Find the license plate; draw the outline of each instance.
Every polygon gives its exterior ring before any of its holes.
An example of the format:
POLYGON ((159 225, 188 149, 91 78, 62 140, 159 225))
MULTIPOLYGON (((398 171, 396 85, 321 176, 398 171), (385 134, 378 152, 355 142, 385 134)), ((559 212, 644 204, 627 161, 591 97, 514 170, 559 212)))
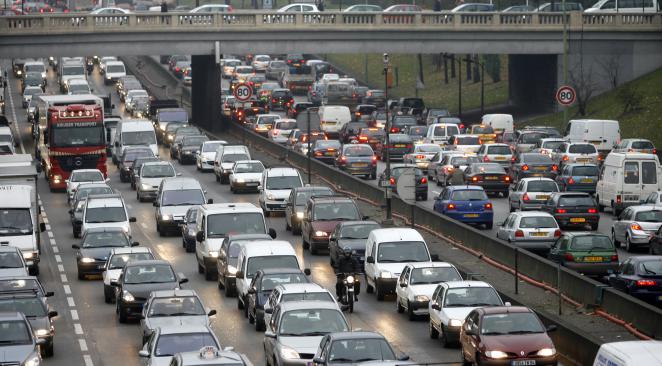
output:
POLYGON ((250 182, 246 183, 246 186, 256 186, 259 184, 256 182, 250 182))
POLYGON ((536 360, 517 360, 511 362, 511 366, 523 366, 536 365, 536 360))
POLYGON ((98 265, 97 268, 98 269, 104 269, 105 267, 105 265, 101 264, 102 265, 98 265))
POLYGON ((572 218, 571 217, 570 222, 575 223, 582 223, 586 222, 586 219, 584 218, 572 218))
POLYGON ((536 198, 538 200, 548 200, 550 196, 548 195, 537 195, 536 198))
POLYGON ((588 158, 577 158, 576 161, 579 162, 588 162, 592 159, 588 158))
POLYGON ((584 257, 584 261, 587 262, 602 262, 603 260, 603 258, 598 256, 591 256, 587 257, 584 257))
POLYGON ((593 183, 593 179, 588 179, 584 178, 586 179, 580 179, 580 183, 593 183))
POLYGON ((589 142, 595 145, 599 145, 603 142, 601 141, 591 141, 589 142))
POLYGON ((286 204, 282 204, 280 205, 279 206, 279 207, 284 209, 285 207, 286 209, 286 204))
POLYGON ((531 235, 529 236, 540 237, 546 237, 547 235, 547 233, 543 232, 534 232, 529 234, 531 235))
POLYGON ((367 163, 355 163, 351 166, 358 167, 366 167, 367 165, 367 163))
POLYGON ((530 176, 536 177, 540 177, 544 174, 540 173, 534 173, 530 176))
POLYGON ((328 156, 334 156, 334 153, 330 152, 326 152, 325 155, 328 156))
POLYGON ((507 157, 502 156, 498 156, 493 159, 496 160, 502 161, 507 159, 505 158, 507 157))
POLYGON ((539 166, 535 168, 537 170, 544 171, 548 169, 546 166, 539 166))
POLYGON ((464 214, 463 217, 468 218, 475 218, 479 217, 479 214, 464 214))
POLYGON ((396 144, 395 147, 398 148, 404 148, 407 146, 403 144, 396 144))
POLYGON ((487 176, 486 175, 485 180, 497 180, 500 178, 497 176, 487 176))

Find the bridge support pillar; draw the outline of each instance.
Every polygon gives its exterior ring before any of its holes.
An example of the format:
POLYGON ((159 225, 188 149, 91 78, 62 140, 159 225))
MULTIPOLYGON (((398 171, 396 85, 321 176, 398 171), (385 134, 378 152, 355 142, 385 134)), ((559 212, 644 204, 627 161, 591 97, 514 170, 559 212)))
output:
POLYGON ((223 131, 227 130, 229 121, 225 118, 222 112, 221 101, 221 78, 220 67, 215 61, 215 55, 192 55, 191 67, 193 71, 192 80, 192 119, 194 123, 210 131, 223 131))
POLYGON ((526 111, 530 111, 539 113, 554 111, 555 105, 555 92, 557 84, 557 55, 514 54, 509 56, 509 98, 511 103, 526 111))

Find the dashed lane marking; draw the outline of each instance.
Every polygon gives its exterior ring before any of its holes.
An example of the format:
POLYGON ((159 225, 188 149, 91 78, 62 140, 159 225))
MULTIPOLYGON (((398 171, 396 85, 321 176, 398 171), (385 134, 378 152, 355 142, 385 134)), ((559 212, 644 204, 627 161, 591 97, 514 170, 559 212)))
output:
POLYGON ((55 253, 59 253, 59 248, 57 246, 53 245, 52 248, 53 252, 55 253))
POLYGON ((71 289, 69 285, 63 285, 64 291, 66 295, 70 295, 71 293, 71 289))
POLYGON ((48 231, 47 234, 48 235, 49 239, 53 239, 54 237, 54 236, 52 231, 48 231))
POLYGON ((79 320, 79 316, 77 310, 73 309, 71 311, 70 309, 72 320, 77 321, 79 320))
POLYGON ((70 307, 74 307, 76 306, 74 300, 74 298, 70 296, 67 297, 67 302, 69 306, 70 307))
POLYGON ((69 282, 68 281, 66 274, 60 274, 61 280, 61 282, 65 283, 69 282))
POLYGON ((79 344, 81 351, 86 352, 88 351, 87 343, 86 343, 85 339, 78 339, 79 344))
POLYGON ((61 263, 62 261, 61 256, 59 255, 54 255, 54 257, 57 263, 61 263))
POLYGON ((74 328, 75 334, 80 335, 84 334, 83 333, 83 330, 81 325, 78 323, 74 323, 74 328))
POLYGON ((85 364, 85 366, 92 366, 94 365, 92 361, 91 356, 86 354, 87 355, 83 355, 84 360, 85 364))
MULTIPOLYGON (((58 264, 58 271, 62 273, 66 271, 65 270, 62 264, 58 264)), ((65 288, 69 286, 67 285, 63 285, 66 287, 65 288)))

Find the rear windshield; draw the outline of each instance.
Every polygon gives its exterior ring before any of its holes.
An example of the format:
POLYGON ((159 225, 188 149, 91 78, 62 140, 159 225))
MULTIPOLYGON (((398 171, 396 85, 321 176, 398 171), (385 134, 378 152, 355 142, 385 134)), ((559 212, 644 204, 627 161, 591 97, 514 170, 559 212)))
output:
POLYGON ((572 168, 572 175, 577 176, 598 176, 599 170, 597 166, 577 166, 572 168))
POLYGON ((297 123, 293 121, 290 121, 286 122, 278 122, 275 127, 277 129, 285 130, 289 130, 293 129, 297 127, 297 123))
POLYGON ((512 152, 509 146, 498 145, 496 146, 488 146, 487 151, 488 154, 506 155, 510 155, 513 153, 512 152))
POLYGON ((472 164, 472 170, 476 172, 487 173, 505 173, 504 169, 501 165, 497 164, 472 164))
POLYGON ((650 211, 640 212, 636 214, 635 219, 636 221, 643 222, 662 222, 662 211, 656 210, 652 210, 650 211))
POLYGON ((552 159, 547 155, 537 154, 525 154, 521 156, 521 161, 525 163, 531 163, 544 164, 553 163, 552 159))
POLYGON ((577 206, 595 206, 594 200, 589 196, 564 196, 559 199, 559 206, 564 207, 568 206, 572 207, 577 206))
POLYGON ((537 143, 540 139, 547 137, 547 135, 542 133, 529 133, 521 135, 520 139, 522 143, 529 144, 533 144, 537 143))
POLYGON ((416 118, 410 117, 412 118, 406 117, 398 117, 393 120, 393 124, 396 125, 415 125, 418 123, 417 122, 416 118))
POLYGON ((458 201, 478 201, 489 200, 485 192, 481 190, 461 190, 452 192, 451 200, 458 201))
POLYGON ((527 192, 558 192, 558 187, 556 183, 552 181, 544 180, 538 181, 530 181, 527 186, 527 192))
POLYGON ((633 141, 631 145, 633 149, 653 149, 654 147, 654 145, 649 141, 633 141))
POLYGON ((573 239, 570 248, 574 250, 579 250, 581 251, 595 249, 601 249, 614 250, 614 246, 609 237, 601 235, 586 235, 584 236, 578 236, 573 239))
POLYGON ((459 137, 458 136, 456 145, 480 145, 480 142, 479 137, 466 136, 468 137, 459 137))
POLYGON ((594 145, 590 144, 574 144, 569 147, 569 153, 584 154, 590 154, 597 153, 597 151, 594 145))
POLYGON ((373 152, 371 148, 367 146, 353 146, 345 149, 344 154, 344 155, 349 156, 373 156, 373 152))
POLYGON ((555 219, 553 217, 543 216, 537 217, 523 217, 520 221, 519 228, 557 228, 558 226, 555 219))
POLYGON ((494 131, 492 127, 490 126, 476 126, 472 128, 472 133, 481 134, 487 134, 494 133, 494 131))

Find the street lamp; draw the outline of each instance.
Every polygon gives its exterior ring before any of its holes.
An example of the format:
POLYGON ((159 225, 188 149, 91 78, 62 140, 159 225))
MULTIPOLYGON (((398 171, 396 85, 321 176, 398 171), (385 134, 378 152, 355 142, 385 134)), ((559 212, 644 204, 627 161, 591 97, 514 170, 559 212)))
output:
POLYGON ((388 92, 388 77, 389 57, 388 53, 384 53, 383 56, 384 89, 384 93, 386 102, 386 111, 385 109, 386 119, 385 127, 386 131, 385 142, 386 150, 385 159, 386 166, 384 175, 386 180, 384 183, 386 207, 386 217, 385 222, 388 223, 392 222, 392 213, 390 188, 390 178, 391 172, 389 148, 390 146, 390 127, 391 125, 389 115, 388 92))

